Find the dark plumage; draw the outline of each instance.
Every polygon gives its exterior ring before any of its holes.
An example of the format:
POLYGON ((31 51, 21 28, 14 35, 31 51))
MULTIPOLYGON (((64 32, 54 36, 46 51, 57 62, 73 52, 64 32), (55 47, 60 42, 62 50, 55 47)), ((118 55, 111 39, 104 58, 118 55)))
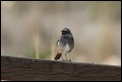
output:
POLYGON ((56 60, 60 59, 61 56, 63 61, 64 60, 62 55, 65 55, 66 59, 67 62, 67 59, 66 54, 72 51, 72 50, 74 46, 74 39, 71 32, 68 28, 64 28, 61 32, 62 32, 62 34, 58 41, 57 42, 57 54, 54 59, 56 60))

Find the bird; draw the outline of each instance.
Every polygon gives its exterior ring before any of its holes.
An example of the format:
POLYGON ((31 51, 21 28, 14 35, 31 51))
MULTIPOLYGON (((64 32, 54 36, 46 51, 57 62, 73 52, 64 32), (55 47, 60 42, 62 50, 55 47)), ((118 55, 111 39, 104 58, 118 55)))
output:
POLYGON ((71 52, 74 47, 74 39, 72 34, 69 28, 65 28, 61 31, 61 35, 58 40, 56 44, 57 52, 57 53, 54 59, 57 60, 59 60, 62 56, 62 61, 72 61, 67 59, 67 55, 66 54, 70 52, 71 52), (65 58, 66 59, 63 58, 64 56, 65 58))

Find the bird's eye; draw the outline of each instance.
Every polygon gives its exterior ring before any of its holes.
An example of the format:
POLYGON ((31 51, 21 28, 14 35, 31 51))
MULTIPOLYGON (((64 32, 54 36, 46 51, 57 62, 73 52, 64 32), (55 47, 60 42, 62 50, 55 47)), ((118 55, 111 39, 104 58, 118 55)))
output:
POLYGON ((62 31, 62 35, 68 34, 67 33, 67 31, 62 31))

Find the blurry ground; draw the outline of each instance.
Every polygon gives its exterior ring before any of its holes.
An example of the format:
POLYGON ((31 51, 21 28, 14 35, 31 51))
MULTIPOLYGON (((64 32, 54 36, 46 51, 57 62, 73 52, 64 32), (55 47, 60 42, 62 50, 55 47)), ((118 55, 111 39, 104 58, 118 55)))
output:
POLYGON ((12 2, 6 1, 2 1, 1 4, 1 53, 2 55, 6 55, 22 57, 38 58, 49 59, 53 60, 54 57, 56 53, 56 42, 61 33, 61 30, 66 27, 70 28, 70 30, 71 30, 75 40, 75 44, 74 48, 71 53, 68 54, 68 58, 72 60, 74 62, 85 62, 105 64, 117 65, 121 65, 121 2, 119 1, 108 1, 110 2, 102 1, 104 2, 98 1, 91 2, 83 1, 78 2, 72 1, 48 1, 44 2, 44 1, 37 2, 37 1, 33 2, 33 1, 28 2, 24 1, 10 1, 12 2))

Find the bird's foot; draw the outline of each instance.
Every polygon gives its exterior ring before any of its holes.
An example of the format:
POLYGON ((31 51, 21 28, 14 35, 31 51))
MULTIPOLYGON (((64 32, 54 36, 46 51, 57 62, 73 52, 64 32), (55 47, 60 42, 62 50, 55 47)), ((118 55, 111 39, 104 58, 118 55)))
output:
POLYGON ((71 58, 69 61, 71 62, 71 58))

